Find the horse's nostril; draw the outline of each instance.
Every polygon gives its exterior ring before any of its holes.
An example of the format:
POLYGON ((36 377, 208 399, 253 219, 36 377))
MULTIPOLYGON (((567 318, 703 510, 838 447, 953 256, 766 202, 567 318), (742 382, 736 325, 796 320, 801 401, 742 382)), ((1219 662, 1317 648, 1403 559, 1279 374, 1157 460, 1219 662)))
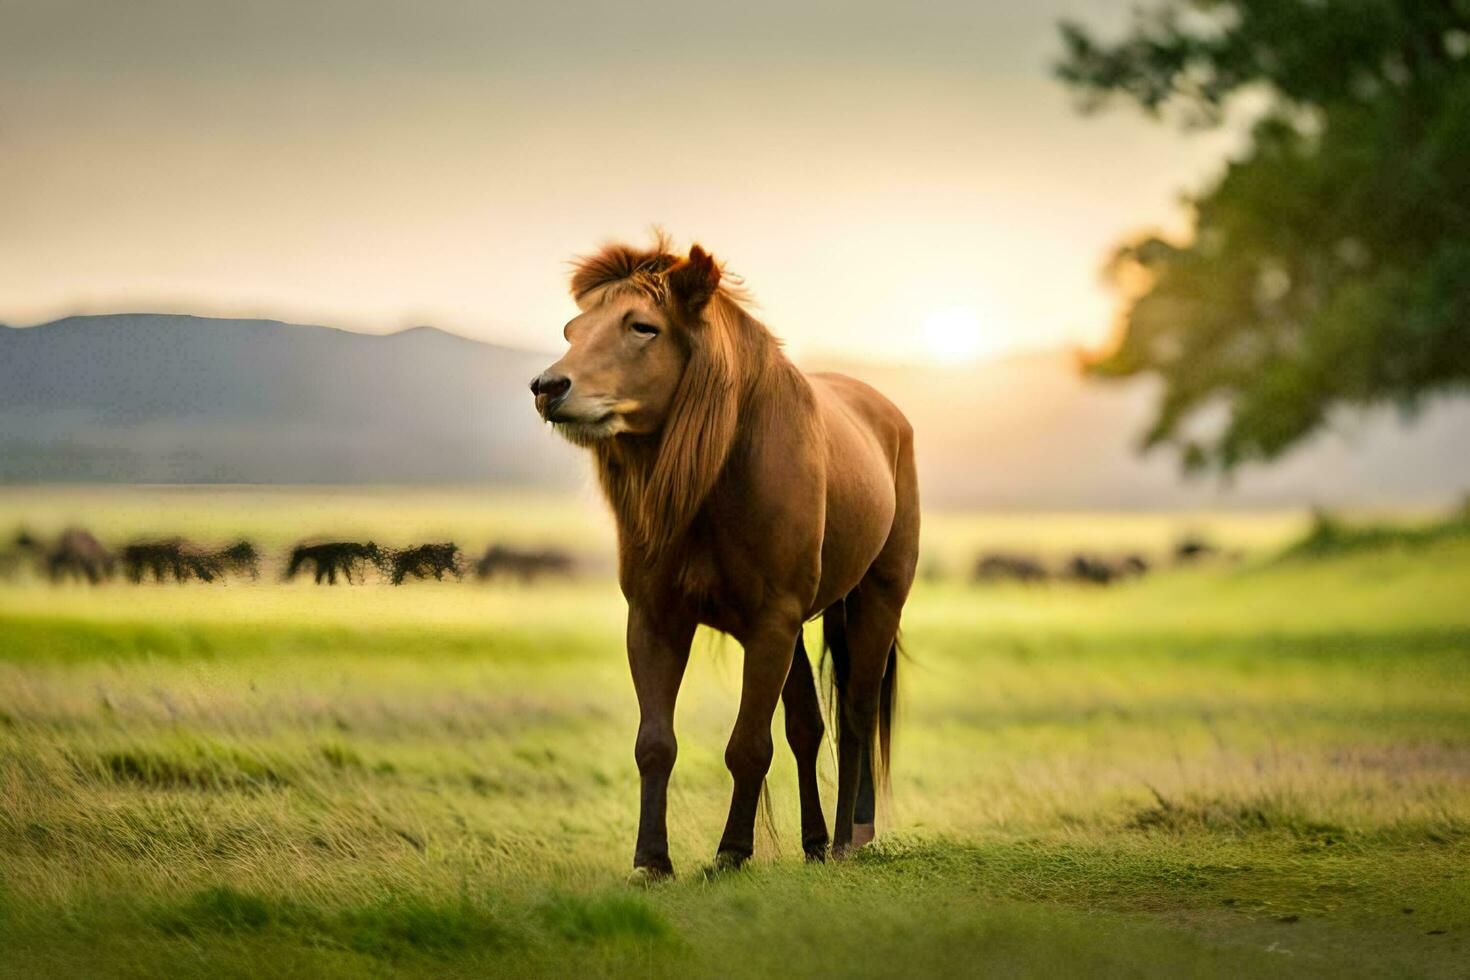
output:
POLYGON ((554 400, 563 396, 568 392, 571 386, 571 380, 565 376, 543 373, 532 384, 532 390, 535 395, 554 400))

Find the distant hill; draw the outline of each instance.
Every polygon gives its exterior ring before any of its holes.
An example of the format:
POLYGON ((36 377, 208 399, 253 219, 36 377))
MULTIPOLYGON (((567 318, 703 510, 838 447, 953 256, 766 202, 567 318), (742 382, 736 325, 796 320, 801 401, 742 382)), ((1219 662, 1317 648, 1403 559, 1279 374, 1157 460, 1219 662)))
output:
MULTIPOLYGON (((551 360, 547 355, 504 348, 421 327, 382 337, 271 321, 137 314, 69 318, 31 328, 0 328, 0 481, 343 483, 481 482, 568 488, 586 483, 582 455, 551 435, 535 416, 525 383, 551 360)), ((1111 384, 1081 380, 1067 354, 1027 355, 953 369, 819 364, 858 375, 892 396, 917 426, 924 499, 942 505, 1032 508, 1173 507, 1284 504, 1388 504, 1447 500, 1470 489, 1470 400, 1443 400, 1410 427, 1386 411, 1347 421, 1274 468, 1245 471, 1229 489, 1213 481, 1181 483, 1171 456, 1138 457, 1132 450, 1155 395, 1149 384, 1111 384)))
POLYGON ((577 462, 570 453, 547 452, 549 440, 533 409, 526 383, 547 364, 547 356, 497 347, 425 327, 379 336, 269 321, 137 314, 73 317, 27 329, 0 329, 0 479, 150 482, 375 482, 472 481, 563 484, 576 478, 577 462))

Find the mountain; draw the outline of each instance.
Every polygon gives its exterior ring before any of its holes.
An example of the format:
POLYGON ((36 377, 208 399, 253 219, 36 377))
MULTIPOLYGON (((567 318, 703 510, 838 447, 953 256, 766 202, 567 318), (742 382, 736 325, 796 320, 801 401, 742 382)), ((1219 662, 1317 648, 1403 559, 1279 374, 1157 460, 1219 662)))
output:
MULTIPOLYGON (((30 328, 0 328, 0 481, 347 483, 485 482, 562 488, 586 484, 583 456, 547 431, 535 414, 525 385, 552 357, 495 346, 424 327, 382 336, 270 321, 137 314, 69 318, 30 328)), ((936 505, 1075 509, 1255 505, 1385 505, 1449 500, 1470 489, 1470 399, 1440 399, 1411 425, 1385 411, 1342 418, 1326 433, 1273 468, 1248 468, 1229 486, 1210 480, 1182 483, 1172 456, 1139 457, 1133 450, 1157 394, 1149 383, 1086 382, 1065 353, 1018 356, 963 368, 806 364, 843 370, 872 383, 902 406, 915 424, 924 499, 936 505)))
POLYGON ((269 321, 139 314, 73 317, 30 328, 0 328, 0 480, 66 480, 148 482, 394 482, 485 481, 556 485, 576 479, 578 462, 571 453, 546 452, 549 439, 533 409, 526 383, 549 362, 547 356, 497 347, 425 327, 379 336, 269 321))

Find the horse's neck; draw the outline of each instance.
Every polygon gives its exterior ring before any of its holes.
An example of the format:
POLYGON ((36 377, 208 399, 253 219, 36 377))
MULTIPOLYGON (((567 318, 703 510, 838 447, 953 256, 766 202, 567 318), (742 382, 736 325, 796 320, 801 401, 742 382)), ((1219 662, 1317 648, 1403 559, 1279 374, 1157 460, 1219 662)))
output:
MULTIPOLYGON (((749 459, 764 448, 764 440, 775 438, 811 398, 806 380, 783 354, 776 339, 758 322, 740 310, 737 321, 731 324, 741 370, 733 380, 731 396, 736 399, 735 413, 736 425, 732 438, 719 449, 726 454, 719 461, 719 473, 705 489, 705 495, 684 530, 684 539, 678 546, 688 546, 688 534, 711 495, 732 491, 731 482, 738 483, 749 459)), ((662 434, 649 436, 619 436, 594 450, 600 481, 627 543, 636 543, 641 515, 646 519, 648 508, 664 505, 647 497, 662 452, 667 451, 662 434)))

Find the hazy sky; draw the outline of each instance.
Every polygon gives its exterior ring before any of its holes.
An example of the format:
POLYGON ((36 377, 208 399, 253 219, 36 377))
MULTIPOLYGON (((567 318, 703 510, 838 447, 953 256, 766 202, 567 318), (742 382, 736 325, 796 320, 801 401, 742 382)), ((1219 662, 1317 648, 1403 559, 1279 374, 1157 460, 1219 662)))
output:
POLYGON ((1083 119, 1049 74, 1061 15, 1120 26, 1127 4, 1110 0, 908 3, 770 1, 714 4, 341 0, 0 0, 0 321, 24 325, 72 312, 157 310, 262 315, 381 331, 422 322, 514 345, 554 349, 572 307, 565 293, 565 259, 610 238, 641 238, 657 222, 685 243, 696 238, 748 280, 766 321, 799 353, 918 358, 1096 341, 1105 335, 1113 307, 1096 274, 1109 245, 1130 228, 1178 222, 1177 193, 1220 165, 1228 136, 1186 137, 1124 111, 1083 119))

